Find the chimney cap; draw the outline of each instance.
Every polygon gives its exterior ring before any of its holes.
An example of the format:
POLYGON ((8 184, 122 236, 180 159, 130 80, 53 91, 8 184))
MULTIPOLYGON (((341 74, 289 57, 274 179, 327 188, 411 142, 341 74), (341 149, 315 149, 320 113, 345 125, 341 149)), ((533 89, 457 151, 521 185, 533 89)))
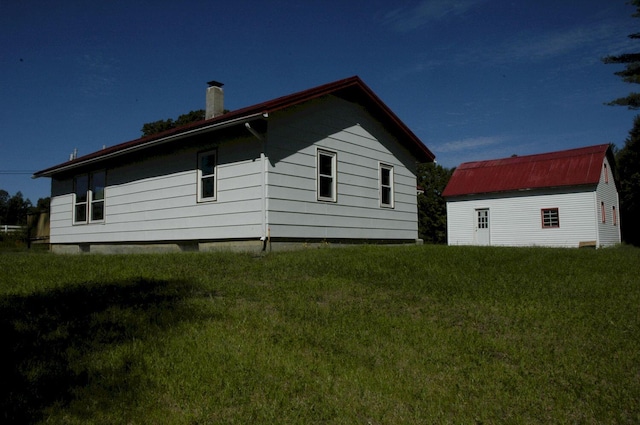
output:
POLYGON ((206 83, 209 85, 207 86, 212 87, 222 87, 224 84, 220 82, 213 80, 206 83))

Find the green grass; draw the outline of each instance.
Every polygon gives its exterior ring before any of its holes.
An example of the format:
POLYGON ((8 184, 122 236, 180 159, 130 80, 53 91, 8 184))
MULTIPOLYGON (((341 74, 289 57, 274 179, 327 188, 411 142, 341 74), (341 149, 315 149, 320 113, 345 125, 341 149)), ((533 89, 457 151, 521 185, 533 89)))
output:
POLYGON ((0 423, 100 424, 319 423, 359 424, 490 423, 572 423, 607 424, 640 423, 640 250, 627 247, 597 250, 533 249, 426 246, 418 247, 359 247, 340 249, 312 249, 257 257, 234 253, 108 256, 93 255, 59 256, 43 253, 0 253, 0 325, 5 357, 0 389, 0 423))

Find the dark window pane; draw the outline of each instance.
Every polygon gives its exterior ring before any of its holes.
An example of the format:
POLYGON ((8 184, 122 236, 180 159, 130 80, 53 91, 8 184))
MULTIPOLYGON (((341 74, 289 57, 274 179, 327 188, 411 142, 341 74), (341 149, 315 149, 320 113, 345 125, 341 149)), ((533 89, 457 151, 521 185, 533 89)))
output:
POLYGON ((214 197, 215 193, 214 181, 214 177, 208 177, 202 179, 202 192, 201 197, 204 198, 210 198, 214 197))
POLYGON ((201 163, 200 167, 201 169, 202 175, 206 176, 207 175, 213 175, 215 171, 215 165, 216 163, 215 154, 209 154, 211 155, 202 156, 201 159, 201 163))
POLYGON ((96 202, 91 204, 91 219, 92 221, 96 221, 103 220, 104 218, 104 202, 96 202))
POLYGON ((381 181, 382 185, 389 186, 390 184, 390 170, 385 168, 382 168, 381 171, 381 181))
POLYGON ((332 156, 331 156, 320 154, 319 159, 319 172, 321 175, 325 175, 330 176, 332 175, 332 156))
POLYGON ((88 175, 83 175, 81 176, 77 176, 74 181, 76 198, 76 202, 86 202, 87 198, 86 199, 88 188, 88 175))
POLYGON ((104 199, 104 191, 106 180, 106 173, 104 172, 93 173, 91 181, 92 199, 95 200, 100 200, 104 199))
POLYGON ((320 177, 320 197, 327 198, 333 198, 333 191, 332 178, 328 177, 320 177))
POLYGON ((391 203, 391 191, 389 187, 383 187, 382 190, 382 204, 386 205, 390 205, 391 203))
POLYGON ((75 221, 78 222, 85 222, 87 218, 86 215, 86 204, 82 204, 80 205, 76 205, 75 210, 75 221))

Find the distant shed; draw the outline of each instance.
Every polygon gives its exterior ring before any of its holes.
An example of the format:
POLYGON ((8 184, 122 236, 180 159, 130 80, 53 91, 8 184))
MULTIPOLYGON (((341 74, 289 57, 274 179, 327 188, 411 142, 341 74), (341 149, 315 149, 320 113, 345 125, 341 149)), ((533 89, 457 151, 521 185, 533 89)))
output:
POLYGON ((612 168, 614 163, 612 152, 608 144, 540 154, 464 163, 457 167, 443 193, 447 204, 448 244, 453 245, 551 246, 564 247, 594 246, 599 247, 614 245, 621 242, 618 195, 612 168))

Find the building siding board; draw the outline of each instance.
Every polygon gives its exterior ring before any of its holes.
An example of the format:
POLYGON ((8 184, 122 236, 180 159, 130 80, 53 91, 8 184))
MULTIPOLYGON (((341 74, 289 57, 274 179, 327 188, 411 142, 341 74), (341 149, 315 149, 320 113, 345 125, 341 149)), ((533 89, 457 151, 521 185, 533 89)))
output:
POLYGON ((611 246, 621 242, 620 223, 620 215, 619 200, 615 180, 611 173, 612 166, 605 157, 604 163, 607 167, 602 169, 609 173, 608 179, 605 178, 604 171, 601 175, 600 180, 596 189, 596 209, 598 213, 597 227, 598 231, 598 243, 602 246, 611 246), (602 223, 600 211, 600 203, 604 201, 605 209, 605 223, 602 223), (617 223, 614 225, 613 214, 613 207, 615 206, 617 217, 617 223))
POLYGON ((472 245, 478 242, 474 239, 475 227, 475 209, 490 208, 490 235, 491 245, 518 246, 535 246, 578 247, 580 242, 596 240, 594 221, 593 196, 591 192, 572 192, 570 193, 546 194, 522 196, 499 195, 489 199, 461 200, 449 200, 447 204, 449 245, 472 245), (559 208, 560 227, 547 229, 542 227, 540 210, 544 208, 559 208))
POLYGON ((261 146, 248 138, 221 145, 218 149, 218 201, 197 203, 197 155, 199 151, 211 149, 212 145, 187 149, 181 147, 163 156, 154 157, 143 163, 132 163, 109 169, 105 194, 106 217, 103 223, 72 225, 72 179, 56 182, 56 193, 63 192, 68 194, 55 196, 52 202, 52 219, 56 224, 52 226, 51 243, 133 242, 182 240, 191 239, 257 238, 261 236, 262 213, 261 209, 260 168, 259 162, 247 158, 247 154, 259 159, 261 146))
POLYGON ((301 112, 295 111, 271 119, 268 146, 270 164, 268 182, 269 210, 269 224, 272 236, 287 238, 350 238, 417 239, 417 205, 415 167, 411 158, 407 153, 395 151, 396 141, 359 106, 337 98, 331 97, 317 101, 301 112), (316 182, 316 153, 318 148, 330 150, 337 153, 337 203, 317 201, 316 182), (395 209, 379 208, 378 178, 379 166, 380 162, 394 166, 395 209))

